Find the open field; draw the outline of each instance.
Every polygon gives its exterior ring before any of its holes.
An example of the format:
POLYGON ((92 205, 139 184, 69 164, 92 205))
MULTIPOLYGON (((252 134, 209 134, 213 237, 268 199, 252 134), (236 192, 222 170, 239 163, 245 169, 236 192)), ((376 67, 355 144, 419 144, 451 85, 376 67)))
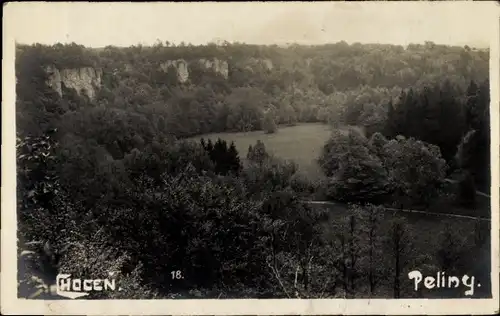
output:
MULTIPOLYGON (((188 139, 198 141, 202 138, 215 141, 219 138, 229 142, 234 142, 241 158, 245 159, 249 146, 254 144, 260 139, 265 145, 267 151, 283 159, 292 160, 298 164, 299 168, 299 172, 307 176, 310 180, 315 180, 322 177, 322 172, 316 161, 320 154, 323 147, 330 135, 330 126, 319 123, 302 123, 295 126, 287 127, 280 127, 277 133, 271 134, 267 134, 262 131, 243 132, 233 133, 215 133, 196 136, 188 139)), ((458 205, 440 204, 429 211, 456 214, 467 216, 488 218, 491 216, 490 211, 490 197, 478 191, 477 202, 475 209, 467 209, 456 206, 458 205)))
POLYGON ((300 172, 310 177, 316 178, 321 176, 321 171, 315 160, 319 157, 320 153, 330 134, 330 126, 318 123, 304 123, 296 126, 279 128, 278 132, 273 134, 267 134, 262 131, 231 133, 219 133, 200 135, 189 139, 198 140, 202 138, 216 140, 220 138, 229 142, 234 141, 241 158, 245 158, 248 151, 248 147, 255 144, 260 139, 265 145, 267 151, 283 159, 292 160, 298 164, 300 172))

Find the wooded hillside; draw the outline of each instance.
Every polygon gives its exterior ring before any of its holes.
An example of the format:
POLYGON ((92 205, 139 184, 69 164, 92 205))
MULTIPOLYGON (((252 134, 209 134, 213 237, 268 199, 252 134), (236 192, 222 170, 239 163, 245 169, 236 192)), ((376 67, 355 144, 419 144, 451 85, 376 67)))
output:
MULTIPOLYGON (((450 269, 484 278, 490 274, 472 259, 488 250, 488 225, 466 225, 466 232, 455 230, 440 233, 411 224, 403 218, 379 219, 382 206, 431 208, 444 199, 451 202, 443 206, 476 208, 476 188, 488 192, 490 185, 489 146, 489 51, 433 44, 401 46, 339 43, 329 45, 280 47, 233 44, 197 46, 187 45, 174 46, 166 42, 151 46, 88 48, 77 45, 18 45, 16 57, 16 104, 18 143, 18 211, 20 244, 38 240, 53 252, 45 261, 47 276, 66 268, 76 275, 106 275, 110 269, 120 270, 124 292, 108 294, 114 297, 237 297, 414 297, 421 294, 399 285, 407 268, 450 269), (246 152, 237 152, 235 145, 222 141, 188 142, 186 138, 207 133, 263 130, 270 134, 279 132, 279 126, 318 121, 330 125, 333 131, 318 160, 326 180, 315 182, 299 177, 294 161, 284 161, 268 152, 260 140, 246 152), (327 209, 316 210, 302 200, 322 191, 327 199, 349 203, 347 215, 332 220, 327 209), (457 178, 458 189, 450 193, 445 178, 457 178), (81 263, 99 253, 102 264, 81 263), (414 236, 434 237, 432 246, 414 236), (380 263, 374 250, 387 249, 380 263), (180 270, 186 279, 174 278, 180 270)), ((20 288, 27 290, 33 286, 21 275, 20 288)), ((488 295, 487 279, 482 293, 488 295)))

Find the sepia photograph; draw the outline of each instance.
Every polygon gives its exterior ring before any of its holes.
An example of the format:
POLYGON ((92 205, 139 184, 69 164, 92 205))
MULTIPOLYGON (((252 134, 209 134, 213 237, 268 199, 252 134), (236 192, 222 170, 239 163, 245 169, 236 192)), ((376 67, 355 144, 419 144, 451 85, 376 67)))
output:
POLYGON ((16 2, 4 6, 2 112, 2 313, 91 314, 253 315, 394 314, 486 314, 498 312, 499 96, 499 2, 329 2, 136 3, 16 2))

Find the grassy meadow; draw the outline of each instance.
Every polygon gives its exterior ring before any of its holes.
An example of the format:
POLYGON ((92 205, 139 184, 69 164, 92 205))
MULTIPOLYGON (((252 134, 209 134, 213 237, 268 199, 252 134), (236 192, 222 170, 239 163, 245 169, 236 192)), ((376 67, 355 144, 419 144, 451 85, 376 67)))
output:
MULTIPOLYGON (((228 142, 234 142, 242 160, 244 160, 248 151, 248 147, 255 144, 260 139, 265 145, 267 151, 280 158, 294 161, 299 166, 299 172, 313 181, 323 176, 322 172, 316 160, 319 156, 324 145, 330 136, 331 126, 319 123, 302 123, 295 126, 290 126, 280 127, 276 133, 268 134, 263 131, 242 132, 230 133, 215 133, 200 135, 188 139, 198 141, 202 138, 206 140, 211 139, 213 142, 220 138, 228 142)), ((475 209, 466 209, 455 206, 436 204, 431 211, 464 215, 469 216, 490 217, 490 199, 481 195, 477 195, 477 205, 475 209)), ((418 214, 414 216, 423 216, 418 214)))
POLYGON ((263 131, 242 132, 234 133, 216 133, 201 135, 189 139, 199 141, 202 137, 206 140, 211 139, 213 142, 220 138, 228 142, 234 141, 241 158, 245 158, 248 151, 248 147, 255 144, 260 139, 265 145, 267 151, 282 159, 292 160, 298 164, 301 173, 311 178, 316 178, 321 177, 321 171, 316 161, 319 156, 323 146, 330 136, 330 126, 319 123, 303 123, 295 126, 280 127, 276 133, 271 134, 267 134, 263 131))

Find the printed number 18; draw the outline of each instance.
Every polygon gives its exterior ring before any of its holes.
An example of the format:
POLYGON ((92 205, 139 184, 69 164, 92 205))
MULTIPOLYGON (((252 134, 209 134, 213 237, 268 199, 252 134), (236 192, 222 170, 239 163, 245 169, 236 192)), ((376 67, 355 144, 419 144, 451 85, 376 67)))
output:
POLYGON ((183 279, 184 277, 182 276, 182 272, 179 270, 175 271, 173 271, 171 272, 172 276, 172 279, 183 279))

